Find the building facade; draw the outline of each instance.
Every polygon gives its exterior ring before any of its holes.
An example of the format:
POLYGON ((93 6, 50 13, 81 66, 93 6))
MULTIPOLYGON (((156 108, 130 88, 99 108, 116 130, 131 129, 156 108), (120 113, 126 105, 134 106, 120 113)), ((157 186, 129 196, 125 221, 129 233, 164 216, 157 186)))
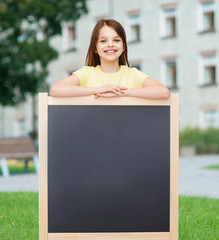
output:
POLYGON ((180 130, 188 126, 204 128, 213 127, 219 127, 219 86, 218 69, 219 35, 218 31, 219 21, 219 0, 156 0, 152 1, 148 0, 88 0, 89 13, 83 16, 75 23, 69 22, 63 24, 62 36, 57 36, 52 39, 51 44, 59 51, 59 58, 49 65, 49 72, 48 81, 50 85, 69 75, 74 71, 81 68, 84 64, 92 30, 96 22, 102 18, 113 18, 121 23, 124 27, 127 33, 129 61, 132 67, 136 67, 151 77, 158 80, 167 86, 171 92, 175 92, 179 93, 180 99, 180 130))

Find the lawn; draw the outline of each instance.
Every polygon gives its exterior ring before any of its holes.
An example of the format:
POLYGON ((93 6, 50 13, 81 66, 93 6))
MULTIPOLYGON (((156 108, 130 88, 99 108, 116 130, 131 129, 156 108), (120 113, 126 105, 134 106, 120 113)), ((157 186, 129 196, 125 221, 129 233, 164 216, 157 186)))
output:
MULTIPOLYGON (((10 161, 12 162, 9 161, 8 165, 9 169, 9 173, 12 174, 17 174, 24 173, 25 171, 25 163, 22 161, 17 163, 17 161, 15 164, 15 161, 10 161)), ((27 172, 30 173, 35 173, 36 171, 34 166, 33 163, 29 162, 28 165, 27 172)), ((2 175, 2 171, 1 166, 0 164, 0 175, 2 175)))
POLYGON ((194 197, 180 197, 179 204, 179 240, 219 240, 219 199, 214 199, 194 197))
MULTIPOLYGON (((38 240, 38 193, 25 193, 19 192, 17 193, 0 193, 0 240, 38 240)), ((193 197, 182 197, 181 195, 179 205, 179 240, 218 240, 219 232, 219 199, 213 199, 193 197)))
POLYGON ((19 192, 15 193, 0 193, 0 240, 39 240, 38 233, 38 193, 26 193, 19 192))
POLYGON ((205 169, 218 169, 219 171, 219 164, 215 164, 217 165, 210 165, 205 167, 205 169))

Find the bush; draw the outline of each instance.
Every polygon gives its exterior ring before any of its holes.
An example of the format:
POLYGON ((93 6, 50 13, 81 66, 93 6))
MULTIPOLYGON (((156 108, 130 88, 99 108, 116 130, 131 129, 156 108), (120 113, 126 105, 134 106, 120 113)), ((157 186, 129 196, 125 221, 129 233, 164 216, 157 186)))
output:
POLYGON ((181 131, 179 135, 180 147, 185 146, 195 146, 196 148, 197 154, 214 154, 219 153, 219 129, 217 128, 211 128, 204 130, 202 130, 198 128, 190 128, 188 127, 181 131))

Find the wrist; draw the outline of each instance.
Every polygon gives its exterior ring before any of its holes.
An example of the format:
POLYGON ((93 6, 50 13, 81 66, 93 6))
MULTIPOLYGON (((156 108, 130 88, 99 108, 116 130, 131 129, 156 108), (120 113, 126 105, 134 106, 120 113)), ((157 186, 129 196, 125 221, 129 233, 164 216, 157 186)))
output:
POLYGON ((93 87, 89 88, 91 89, 91 95, 95 95, 99 93, 98 88, 93 87))
POLYGON ((125 90, 123 96, 125 97, 129 97, 130 89, 126 89, 128 90, 125 90))

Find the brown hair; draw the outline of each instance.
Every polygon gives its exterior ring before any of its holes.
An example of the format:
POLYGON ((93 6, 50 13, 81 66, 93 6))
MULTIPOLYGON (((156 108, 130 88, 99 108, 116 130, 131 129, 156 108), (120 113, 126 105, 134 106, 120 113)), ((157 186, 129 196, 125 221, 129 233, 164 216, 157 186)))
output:
POLYGON ((124 51, 123 52, 119 58, 119 65, 129 65, 127 54, 127 49, 126 34, 124 29, 122 25, 118 22, 112 19, 102 19, 98 21, 93 30, 91 37, 90 43, 87 54, 86 59, 86 63, 84 63, 88 66, 95 66, 100 65, 100 59, 98 53, 96 53, 96 46, 101 28, 105 26, 108 26, 114 29, 121 38, 123 42, 124 47, 124 51))

